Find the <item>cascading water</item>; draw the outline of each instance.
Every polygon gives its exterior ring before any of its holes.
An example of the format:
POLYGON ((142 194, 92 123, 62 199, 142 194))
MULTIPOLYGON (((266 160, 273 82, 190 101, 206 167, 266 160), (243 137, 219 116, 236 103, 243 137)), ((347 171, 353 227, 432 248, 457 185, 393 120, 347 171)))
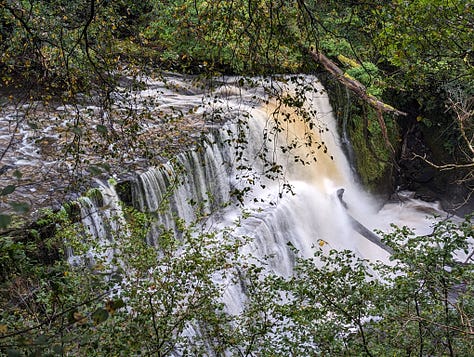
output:
POLYGON ((91 191, 91 197, 81 197, 78 201, 81 219, 84 230, 81 234, 85 235, 84 239, 92 238, 97 243, 85 254, 77 255, 70 246, 67 254, 69 263, 75 265, 84 260, 90 266, 106 263, 111 266, 111 264, 115 249, 113 241, 117 239, 117 235, 127 235, 127 232, 122 232, 125 226, 124 221, 124 217, 118 196, 113 186, 99 182, 99 189, 91 191))
MULTIPOLYGON (((236 317, 235 323, 245 313, 252 295, 248 293, 246 266, 260 265, 259 274, 267 272, 286 277, 292 276, 297 256, 312 257, 316 249, 352 250, 358 257, 387 262, 391 251, 359 229, 388 231, 391 223, 410 226, 420 235, 430 233, 429 213, 443 214, 437 206, 405 197, 404 201, 387 203, 379 211, 373 199, 358 186, 343 152, 327 95, 318 81, 312 77, 276 82, 256 81, 258 85, 244 89, 237 78, 218 84, 210 98, 204 93, 192 90, 188 82, 173 77, 176 87, 188 89, 178 93, 155 84, 145 91, 144 96, 162 98, 164 104, 182 113, 189 112, 190 105, 196 105, 192 112, 206 118, 219 118, 207 133, 202 144, 180 154, 171 162, 138 175, 131 186, 134 205, 154 218, 147 236, 149 245, 157 246, 150 266, 136 272, 124 260, 110 259, 124 247, 107 243, 113 235, 127 238, 128 232, 120 232, 122 215, 115 190, 107 186, 102 187, 101 205, 88 199, 82 199, 81 212, 87 230, 104 243, 100 254, 91 250, 86 259, 106 261, 113 272, 116 264, 121 264, 122 284, 117 290, 126 300, 128 289, 147 297, 132 308, 125 302, 131 316, 144 305, 150 304, 154 327, 156 318, 162 319, 164 325, 178 321, 176 326, 163 332, 153 329, 155 336, 176 341, 170 349, 177 355, 200 337, 211 356, 213 350, 206 338, 206 318, 181 315, 196 297, 199 304, 210 294, 225 305, 226 316, 236 317), (182 245, 177 244, 170 249, 161 239, 171 235, 174 240, 181 240, 182 245), (183 229, 183 225, 193 226, 190 230, 183 229)), ((136 255, 135 246, 127 245, 127 254, 136 255)))
MULTIPOLYGON (((131 186, 134 206, 149 215, 126 209, 127 221, 123 217, 114 187, 102 186, 98 198, 80 200, 81 213, 86 231, 97 238, 96 244, 84 249, 81 256, 71 256, 71 264, 86 262, 98 270, 112 290, 105 292, 112 301, 118 299, 126 309, 117 321, 131 320, 131 335, 137 334, 151 353, 163 348, 169 355, 243 355, 247 342, 250 350, 259 351, 264 347, 253 341, 253 333, 258 334, 261 320, 269 319, 269 326, 263 326, 263 341, 290 338, 300 343, 299 331, 289 336, 300 315, 294 319, 271 309, 302 307, 306 313, 306 302, 299 300, 295 290, 285 290, 285 285, 300 277, 302 262, 308 263, 309 272, 332 272, 330 260, 318 259, 332 256, 331 250, 351 250, 357 257, 389 264, 390 251, 371 231, 378 229, 388 232, 391 223, 413 227, 418 235, 431 233, 429 214, 443 214, 436 205, 421 202, 404 195, 403 200, 387 203, 381 207, 358 186, 343 152, 327 94, 316 78, 283 79, 277 82, 255 80, 255 86, 242 87, 241 80, 231 78, 217 85, 209 95, 174 76, 174 87, 187 89, 179 92, 153 82, 142 95, 181 113, 192 113, 195 121, 211 118, 203 143, 187 150, 168 163, 137 175, 131 186), (315 260, 299 260, 313 256, 319 254, 315 260)), ((371 282, 379 276, 382 282, 386 277, 367 262, 362 262, 370 272, 360 278, 371 282)), ((306 342, 309 351, 318 351, 320 335, 308 330, 312 337, 306 342)), ((310 323, 316 325, 332 317, 334 311, 329 309, 310 323)), ((323 304, 324 296, 318 295, 310 306, 323 304)), ((320 280, 316 279, 308 288, 318 290, 320 280)), ((342 291, 349 293, 359 284, 350 282, 351 287, 342 291)), ((334 331, 334 338, 343 338, 340 331, 334 331)), ((355 260, 350 260, 349 267, 357 268, 355 260)), ((350 322, 343 318, 344 332, 350 322)), ((361 318, 373 318, 370 311, 361 318)), ((333 289, 332 283, 324 291, 333 289)))
MULTIPOLYGON (((207 225, 224 227, 241 215, 241 207, 234 204, 219 209, 232 199, 228 192, 241 193, 250 190, 249 194, 238 197, 249 216, 237 231, 239 235, 252 237, 247 249, 259 258, 271 256, 270 265, 274 271, 283 274, 291 274, 294 257, 288 242, 304 256, 311 256, 316 244, 336 249, 351 249, 364 258, 387 260, 389 253, 354 231, 351 220, 356 220, 366 227, 388 229, 389 223, 404 224, 397 216, 377 217, 376 205, 357 185, 341 146, 328 97, 320 83, 314 77, 306 77, 295 82, 260 82, 267 92, 257 89, 244 90, 231 80, 214 91, 213 110, 232 113, 231 117, 221 129, 207 137, 207 142, 199 149, 178 156, 180 172, 168 165, 150 170, 140 175, 134 191, 135 200, 143 211, 158 212, 161 203, 167 202, 169 209, 161 213, 149 236, 151 244, 163 227, 175 229, 173 214, 189 222, 196 218, 197 205, 205 211, 207 225), (342 187, 345 191, 345 208, 336 194, 342 187), (240 138, 237 142, 231 138, 240 138)), ((426 227, 426 213, 413 210, 412 217, 417 217, 417 224, 426 227)), ((184 104, 196 100, 192 93, 193 99, 181 98, 184 104)))
MULTIPOLYGON (((160 219, 157 223, 178 232, 175 226, 175 217, 183 218, 188 223, 196 218, 196 212, 199 208, 203 213, 215 212, 220 204, 229 201, 230 197, 229 174, 225 167, 223 154, 216 146, 206 145, 199 150, 180 154, 173 166, 169 163, 159 168, 149 170, 138 177, 137 183, 133 188, 133 195, 138 206, 143 210, 157 213, 160 219), (167 205, 163 205, 166 200, 167 205)), ((149 243, 154 244, 154 239, 159 233, 158 225, 152 225, 149 237, 149 243)))

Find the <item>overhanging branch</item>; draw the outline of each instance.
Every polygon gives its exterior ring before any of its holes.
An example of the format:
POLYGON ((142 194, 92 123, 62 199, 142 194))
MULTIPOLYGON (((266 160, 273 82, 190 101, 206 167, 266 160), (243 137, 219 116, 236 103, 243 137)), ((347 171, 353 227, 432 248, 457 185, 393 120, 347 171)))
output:
POLYGON ((383 117, 383 113, 390 113, 390 114, 406 116, 407 114, 379 100, 375 97, 367 92, 367 90, 365 86, 357 80, 348 76, 332 61, 320 52, 312 50, 308 52, 316 62, 319 63, 343 85, 350 90, 357 96, 374 108, 375 108, 380 127, 387 146, 394 154, 395 151, 389 139, 385 122, 383 117))
POLYGON ((320 52, 310 51, 310 54, 315 61, 319 63, 342 84, 349 89, 361 99, 382 113, 390 113, 396 115, 406 116, 407 114, 379 100, 375 97, 367 92, 366 87, 357 80, 346 75, 344 73, 336 64, 320 52))

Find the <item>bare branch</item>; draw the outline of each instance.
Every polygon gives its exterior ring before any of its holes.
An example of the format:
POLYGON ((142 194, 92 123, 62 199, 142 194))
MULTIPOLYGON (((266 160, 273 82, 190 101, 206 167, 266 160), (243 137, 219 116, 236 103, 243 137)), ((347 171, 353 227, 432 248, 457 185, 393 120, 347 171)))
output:
POLYGON ((474 97, 462 97, 459 93, 455 93, 451 92, 451 95, 448 100, 449 102, 449 110, 452 110, 456 115, 456 119, 459 126, 461 136, 463 139, 466 146, 469 151, 470 152, 466 155, 470 155, 470 159, 474 164, 474 137, 473 128, 468 126, 472 126, 472 120, 471 120, 474 115, 474 110, 472 109, 474 101, 474 97))
POLYGON ((414 153, 413 154, 413 158, 418 158, 422 160, 429 165, 441 171, 446 171, 450 170, 459 169, 474 168, 474 161, 470 163, 451 163, 439 165, 436 164, 426 158, 426 155, 421 156, 421 155, 414 153))

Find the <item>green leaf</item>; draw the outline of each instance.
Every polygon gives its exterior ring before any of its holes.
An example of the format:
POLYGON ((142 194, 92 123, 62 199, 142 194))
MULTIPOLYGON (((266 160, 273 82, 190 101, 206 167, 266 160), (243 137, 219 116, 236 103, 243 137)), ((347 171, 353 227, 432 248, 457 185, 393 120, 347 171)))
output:
POLYGON ((101 163, 97 165, 99 166, 105 170, 106 172, 110 172, 111 170, 111 166, 109 164, 105 163, 101 163))
POLYGON ((22 202, 10 202, 10 206, 12 207, 15 212, 21 213, 25 213, 29 211, 30 209, 30 207, 28 203, 22 202))
POLYGON ((53 348, 54 353, 58 355, 64 355, 64 350, 62 346, 60 345, 54 345, 53 348))
POLYGON ((7 356, 10 357, 21 357, 22 355, 19 351, 12 349, 8 349, 7 352, 7 356))
POLYGON ((112 301, 112 300, 107 301, 106 305, 106 309, 108 313, 113 314, 116 310, 126 306, 126 305, 122 299, 112 301))
POLYGON ((108 130, 106 126, 102 125, 97 125, 96 128, 97 132, 101 133, 102 134, 107 134, 108 130))
POLYGON ((116 311, 118 309, 126 306, 125 302, 121 299, 120 299, 113 301, 113 307, 116 311))
POLYGON ((99 167, 95 165, 91 165, 88 167, 88 171, 93 175, 98 175, 102 174, 103 170, 99 167))
POLYGON ((30 128, 34 130, 35 130, 39 129, 38 125, 36 123, 29 121, 27 123, 30 128))
POLYGON ((121 274, 118 274, 116 273, 111 276, 111 281, 114 283, 119 283, 123 281, 123 278, 121 274))
POLYGON ((10 215, 8 215, 0 214, 0 229, 7 228, 9 224, 10 224, 12 219, 10 215))
POLYGON ((13 193, 15 191, 16 187, 15 185, 9 185, 2 189, 1 193, 0 191, 0 196, 4 196, 13 193))
POLYGON ((102 308, 98 308, 100 309, 95 310, 93 314, 92 313, 92 318, 94 322, 95 325, 97 325, 105 321, 106 321, 109 316, 109 315, 108 311, 102 308))
POLYGON ((81 128, 74 126, 76 127, 72 127, 71 130, 75 135, 80 136, 82 135, 82 131, 81 128))
POLYGON ((44 335, 40 335, 36 338, 35 343, 35 344, 40 345, 44 345, 48 343, 48 338, 44 335))
POLYGON ((22 174, 19 170, 15 170, 13 174, 14 177, 18 179, 21 179, 23 175, 22 174))

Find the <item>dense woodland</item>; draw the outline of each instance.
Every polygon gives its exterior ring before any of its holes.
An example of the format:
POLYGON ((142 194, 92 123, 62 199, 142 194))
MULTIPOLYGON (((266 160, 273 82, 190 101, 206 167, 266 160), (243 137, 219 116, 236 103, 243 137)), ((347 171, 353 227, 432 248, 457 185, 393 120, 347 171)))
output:
MULTIPOLYGON (((182 148, 161 143, 155 151, 137 136, 144 115, 114 116, 115 92, 126 83, 131 90, 141 86, 140 76, 158 76, 164 71, 183 73, 206 84, 222 75, 238 75, 247 78, 288 74, 316 74, 327 87, 339 123, 345 122, 355 152, 357 170, 363 184, 373 192, 388 194, 396 186, 418 191, 421 197, 442 200, 448 209, 456 209, 463 214, 472 212, 474 165, 474 4, 470 0, 314 1, 224 0, 220 1, 184 0, 157 1, 105 0, 0 0, 0 114, 8 108, 40 108, 44 113, 61 104, 75 120, 65 129, 68 140, 56 154, 66 162, 72 162, 76 171, 69 175, 68 191, 84 193, 92 177, 105 178, 116 172, 110 161, 120 165, 124 150, 118 144, 111 153, 109 143, 124 142, 150 166, 171 158, 182 148), (75 107, 93 102, 103 108, 98 124, 90 126, 75 107), (102 160, 91 161, 84 153, 94 145, 102 160)), ((379 265, 359 260, 353 253, 318 250, 312 259, 297 259, 295 276, 288 278, 262 273, 262 267, 243 263, 239 248, 246 240, 234 241, 231 227, 223 232, 201 232, 198 223, 181 227, 181 240, 163 229, 158 248, 147 245, 145 239, 151 216, 125 206, 127 235, 117 232, 109 249, 120 247, 116 261, 72 266, 65 259, 67 241, 79 256, 95 245, 77 222, 77 207, 64 198, 64 208, 38 207, 21 190, 39 181, 29 173, 5 164, 16 137, 0 148, 0 354, 9 356, 74 355, 232 355, 437 356, 468 356, 474 354, 474 313, 472 253, 473 226, 469 215, 461 222, 440 221, 429 236, 419 237, 405 227, 384 236, 384 242, 393 249, 394 266, 379 265), (238 276, 248 293, 247 307, 238 317, 226 313, 220 300, 224 287, 215 283, 215 276, 238 276), (464 250, 469 258, 459 263, 455 252, 464 250)), ((33 110, 11 124, 15 131, 23 125, 40 131, 46 121, 33 110)))

